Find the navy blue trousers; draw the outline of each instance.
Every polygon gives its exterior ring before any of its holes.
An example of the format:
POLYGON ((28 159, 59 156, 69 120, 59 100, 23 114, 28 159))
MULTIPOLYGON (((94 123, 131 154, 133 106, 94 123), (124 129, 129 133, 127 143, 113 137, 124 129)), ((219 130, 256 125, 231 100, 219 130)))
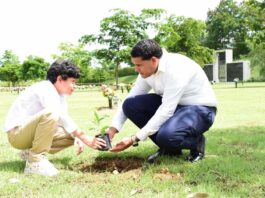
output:
MULTIPOLYGON (((163 123, 158 132, 150 136, 149 136, 155 144, 159 147, 164 149, 169 152, 173 152, 177 150, 186 149, 196 149, 196 147, 201 138, 203 133, 209 129, 213 123, 216 113, 216 107, 211 107, 194 105, 183 106, 185 105, 178 105, 172 117, 168 119, 165 123, 163 123)), ((143 128, 155 113, 158 108, 162 102, 162 97, 156 94, 147 94, 145 95, 140 95, 128 98, 124 102, 122 107, 125 115, 139 128, 143 128)))

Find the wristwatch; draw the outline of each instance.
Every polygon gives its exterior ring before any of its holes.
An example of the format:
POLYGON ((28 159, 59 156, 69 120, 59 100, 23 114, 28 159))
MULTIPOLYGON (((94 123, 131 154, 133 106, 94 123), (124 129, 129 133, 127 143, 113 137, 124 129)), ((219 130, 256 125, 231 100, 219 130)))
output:
POLYGON ((138 142, 140 141, 139 137, 138 139, 136 135, 132 135, 131 137, 132 143, 133 141, 133 145, 134 147, 138 146, 138 142))

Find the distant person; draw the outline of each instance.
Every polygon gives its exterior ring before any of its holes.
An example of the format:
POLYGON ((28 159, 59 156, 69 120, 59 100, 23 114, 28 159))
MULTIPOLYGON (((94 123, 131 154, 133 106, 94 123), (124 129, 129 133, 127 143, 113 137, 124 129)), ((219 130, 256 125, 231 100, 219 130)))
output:
POLYGON ((68 114, 67 111, 66 95, 71 95, 74 90, 75 80, 80 77, 79 69, 75 65, 68 61, 56 61, 49 67, 47 74, 47 80, 36 83, 29 87, 18 96, 8 113, 5 124, 5 130, 7 133, 10 144, 16 148, 22 150, 21 155, 22 159, 26 160, 25 173, 39 174, 43 175, 52 176, 58 174, 58 171, 51 162, 47 159, 46 154, 49 153, 53 154, 73 145, 75 139, 79 147, 78 154, 83 151, 83 143, 92 148, 95 149, 101 148, 101 146, 105 146, 105 142, 101 139, 85 135, 78 127, 68 114))
POLYGON ((141 129, 133 136, 124 138, 111 149, 112 152, 118 152, 124 150, 133 145, 137 145, 139 141, 144 141, 148 136, 160 148, 157 152, 147 158, 148 162, 153 163, 160 155, 182 155, 182 149, 190 149, 190 155, 186 158, 193 163, 204 158, 205 152, 205 138, 203 134, 212 126, 216 113, 216 107, 217 103, 215 95, 209 82, 202 68, 195 62, 184 55, 169 53, 161 48, 155 41, 148 39, 139 42, 134 46, 131 52, 132 61, 135 66, 135 69, 139 74, 134 86, 125 100, 122 106, 114 117, 111 126, 108 130, 111 139, 120 131, 126 119, 128 118, 141 129), (154 93, 148 93, 152 89, 154 93))

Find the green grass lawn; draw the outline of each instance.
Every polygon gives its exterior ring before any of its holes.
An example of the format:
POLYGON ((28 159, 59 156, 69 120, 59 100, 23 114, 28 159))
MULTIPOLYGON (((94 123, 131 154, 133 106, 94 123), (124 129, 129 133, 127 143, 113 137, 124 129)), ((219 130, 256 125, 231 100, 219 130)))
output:
MULTIPOLYGON (((149 140, 140 143, 140 147, 132 148, 117 154, 97 151, 87 148, 81 156, 76 156, 74 146, 55 155, 50 155, 49 158, 60 171, 59 175, 53 178, 31 175, 24 175, 23 171, 25 164, 18 156, 19 151, 11 147, 7 140, 6 134, 2 132, 4 118, 11 104, 18 95, 14 93, 0 93, 0 176, 0 197, 130 197, 186 197, 190 194, 198 192, 205 192, 211 197, 265 197, 265 83, 251 83, 239 84, 236 90, 232 84, 217 84, 213 86, 218 99, 219 106, 215 124, 205 135, 207 139, 206 154, 206 159, 193 164, 184 160, 189 151, 184 151, 184 155, 180 158, 172 157, 162 157, 157 164, 149 165, 144 161, 146 157, 156 151, 157 147, 149 140)), ((91 135, 96 135, 89 131, 93 112, 99 107, 105 107, 109 104, 99 91, 92 90, 74 93, 69 99, 69 112, 82 129, 91 135)), ((135 133, 138 129, 127 120, 122 132, 115 137, 114 143, 123 137, 135 133)), ((104 124, 108 124, 116 110, 101 109, 98 114, 110 116, 104 120, 104 124)), ((119 97, 124 98, 127 93, 118 92, 119 97)))

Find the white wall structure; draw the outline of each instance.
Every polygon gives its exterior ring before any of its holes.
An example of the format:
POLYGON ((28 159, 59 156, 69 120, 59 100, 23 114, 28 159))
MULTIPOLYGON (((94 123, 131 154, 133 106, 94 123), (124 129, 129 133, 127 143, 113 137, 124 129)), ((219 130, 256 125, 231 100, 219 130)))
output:
POLYGON ((226 64, 232 62, 233 60, 233 50, 231 49, 227 49, 223 50, 217 50, 215 54, 213 66, 213 80, 216 82, 226 82, 227 77, 226 74, 226 64))
POLYGON ((244 81, 248 80, 251 78, 251 74, 250 65, 249 61, 237 61, 233 62, 233 50, 231 49, 226 49, 222 50, 218 50, 215 52, 214 59, 214 63, 212 64, 207 64, 204 66, 204 70, 209 80, 209 81, 220 82, 233 82, 234 78, 239 78, 239 80, 244 81))
POLYGON ((245 81, 250 79, 251 76, 250 63, 249 61, 235 61, 237 62, 227 63, 227 81, 230 82, 234 81, 235 78, 237 78, 241 81, 245 81))

